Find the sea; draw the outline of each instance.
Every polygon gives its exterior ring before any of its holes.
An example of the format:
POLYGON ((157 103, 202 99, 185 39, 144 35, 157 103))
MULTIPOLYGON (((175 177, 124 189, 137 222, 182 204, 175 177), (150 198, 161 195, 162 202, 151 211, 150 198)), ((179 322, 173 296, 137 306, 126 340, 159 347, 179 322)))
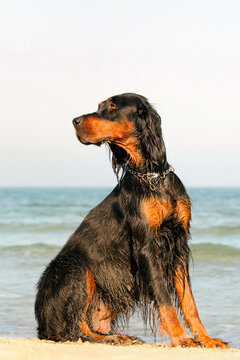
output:
MULTIPOLYGON (((0 282, 0 337, 6 337, 29 338, 36 337, 36 322, 34 316, 34 302, 36 291, 36 284, 41 274, 48 263, 58 252, 91 209, 109 194, 111 188, 78 188, 0 188, 0 267, 1 271, 0 282)), ((192 256, 191 269, 192 289, 201 319, 210 336, 231 342, 231 347, 240 348, 240 188, 188 188, 192 203, 191 244, 192 256)), ((148 343, 152 343, 161 341, 157 334, 155 338, 150 329, 146 329, 141 318, 137 313, 130 319, 129 327, 124 333, 140 337, 148 343)))

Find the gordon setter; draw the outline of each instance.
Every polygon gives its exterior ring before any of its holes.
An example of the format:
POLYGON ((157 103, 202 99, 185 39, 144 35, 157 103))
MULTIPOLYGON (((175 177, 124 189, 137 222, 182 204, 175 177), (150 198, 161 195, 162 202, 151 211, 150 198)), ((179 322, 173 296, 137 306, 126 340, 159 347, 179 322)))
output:
POLYGON ((182 183, 168 163, 161 128, 161 118, 145 97, 131 93, 120 94, 100 103, 97 111, 75 118, 73 122, 78 140, 84 145, 108 143, 112 154, 112 166, 118 178, 118 185, 106 198, 89 213, 56 257, 50 263, 39 280, 35 308, 39 338, 60 341, 75 341, 79 340, 117 344, 126 343, 142 343, 141 339, 116 333, 116 328, 119 322, 126 321, 136 308, 141 309, 144 321, 150 323, 153 330, 159 328, 161 332, 168 334, 173 346, 203 346, 210 348, 228 346, 222 340, 209 337, 200 320, 190 286, 189 271, 189 244, 190 200, 182 183), (192 337, 181 327, 175 308, 180 311, 192 333, 192 337))

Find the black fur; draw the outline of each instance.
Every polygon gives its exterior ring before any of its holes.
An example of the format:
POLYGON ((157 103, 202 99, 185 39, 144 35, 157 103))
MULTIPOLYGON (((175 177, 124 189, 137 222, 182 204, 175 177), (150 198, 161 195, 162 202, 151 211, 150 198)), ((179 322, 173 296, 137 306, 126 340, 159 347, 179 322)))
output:
MULTIPOLYGON (((174 284, 174 279, 178 268, 189 278, 188 267, 190 251, 188 245, 189 231, 175 214, 174 209, 178 201, 189 204, 189 198, 179 178, 172 172, 158 181, 156 189, 152 192, 147 181, 143 181, 139 176, 132 174, 124 168, 123 175, 115 189, 98 205, 89 213, 56 257, 47 267, 39 281, 35 307, 39 338, 64 341, 76 341, 80 338, 90 340, 92 339, 82 332, 79 325, 85 316, 91 330, 91 313, 101 300, 106 308, 110 310, 111 314, 116 314, 117 318, 112 317, 111 326, 113 331, 119 320, 126 318, 138 307, 143 310, 143 317, 146 322, 149 311, 156 312, 162 305, 169 306, 177 299, 174 284), (170 210, 158 226, 153 229, 142 212, 142 202, 152 197, 161 202, 170 204, 170 210), (86 312, 86 303, 89 296, 86 281, 86 272, 87 268, 93 276, 96 287, 86 312)), ((161 130, 161 118, 144 97, 134 94, 122 94, 100 104, 97 112, 76 118, 74 123, 79 140, 86 144, 95 144, 108 143, 112 153, 113 169, 117 174, 124 164, 128 164, 128 168, 141 174, 152 172, 162 174, 169 168, 161 130), (135 143, 135 149, 143 160, 138 165, 132 158, 132 153, 128 153, 128 148, 119 146, 120 139, 115 139, 112 134, 101 138, 94 138, 86 138, 87 131, 84 127, 84 121, 92 117, 103 124, 110 121, 114 124, 124 124, 126 117, 133 126, 131 136, 135 143)))

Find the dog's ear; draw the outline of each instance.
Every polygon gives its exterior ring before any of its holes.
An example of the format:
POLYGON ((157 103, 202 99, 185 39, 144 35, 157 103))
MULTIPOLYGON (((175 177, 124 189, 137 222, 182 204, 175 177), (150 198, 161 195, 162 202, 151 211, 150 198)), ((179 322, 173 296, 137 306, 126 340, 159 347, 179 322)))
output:
POLYGON ((151 131, 152 125, 153 127, 155 123, 155 126, 160 127, 161 125, 161 119, 159 115, 155 109, 149 104, 147 100, 138 105, 137 110, 137 114, 139 118, 140 116, 140 120, 144 120, 150 131, 151 131))
POLYGON ((146 103, 139 104, 137 108, 137 127, 140 132, 142 132, 145 128, 147 125, 147 130, 154 133, 153 134, 155 137, 158 133, 161 137, 161 119, 156 110, 146 101, 146 103))
POLYGON ((166 152, 164 143, 162 138, 161 123, 161 119, 159 115, 155 109, 146 100, 139 104, 137 108, 136 123, 137 136, 139 140, 140 146, 145 157, 147 159, 151 162, 159 164, 161 168, 166 160, 166 152))

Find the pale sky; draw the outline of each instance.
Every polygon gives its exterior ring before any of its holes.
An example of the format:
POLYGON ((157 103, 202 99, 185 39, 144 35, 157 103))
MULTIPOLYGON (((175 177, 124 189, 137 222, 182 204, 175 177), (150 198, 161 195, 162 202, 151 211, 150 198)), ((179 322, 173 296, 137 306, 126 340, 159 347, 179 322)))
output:
POLYGON ((0 186, 113 186, 116 182, 105 147, 84 146, 77 142, 71 120, 76 116, 95 111, 99 102, 111 96, 125 92, 135 92, 145 96, 154 104, 162 118, 162 127, 169 161, 186 186, 240 186, 240 1, 203 0, 199 1, 123 0, 118 1, 28 0, 0 0, 0 120, 1 124, 0 139, 0 186))

